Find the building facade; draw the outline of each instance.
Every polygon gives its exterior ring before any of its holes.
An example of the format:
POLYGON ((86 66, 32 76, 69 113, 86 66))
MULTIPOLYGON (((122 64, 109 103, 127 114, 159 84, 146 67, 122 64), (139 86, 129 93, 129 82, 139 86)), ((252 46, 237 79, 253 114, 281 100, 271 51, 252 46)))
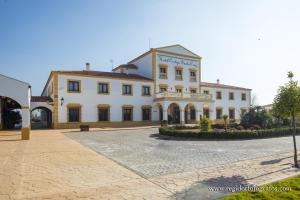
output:
POLYGON ((118 66, 110 72, 91 71, 89 64, 84 71, 52 71, 42 93, 42 96, 51 98, 52 123, 54 128, 76 128, 83 123, 92 127, 115 126, 134 126, 155 124, 162 120, 167 120, 171 123, 195 123, 199 121, 201 116, 205 115, 211 119, 214 123, 221 123, 221 119, 224 114, 228 115, 232 121, 239 121, 241 113, 246 111, 250 106, 251 90, 246 88, 225 85, 218 83, 210 83, 202 82, 201 57, 179 45, 175 45, 164 47, 151 49, 147 52, 136 58, 126 64, 118 66))

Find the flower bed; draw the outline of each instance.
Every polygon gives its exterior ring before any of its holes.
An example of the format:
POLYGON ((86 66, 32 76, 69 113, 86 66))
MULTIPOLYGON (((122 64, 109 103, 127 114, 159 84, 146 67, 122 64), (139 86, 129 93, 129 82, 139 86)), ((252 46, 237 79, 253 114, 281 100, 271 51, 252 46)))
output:
MULTIPOLYGON (((198 131, 180 128, 178 129, 175 127, 161 127, 158 132, 162 135, 178 137, 192 138, 209 139, 252 139, 267 138, 276 137, 291 136, 292 134, 293 129, 291 128, 279 128, 273 129, 251 130, 242 130, 220 131, 215 130, 209 131, 198 131)), ((297 128, 297 135, 300 135, 300 128, 297 128)))

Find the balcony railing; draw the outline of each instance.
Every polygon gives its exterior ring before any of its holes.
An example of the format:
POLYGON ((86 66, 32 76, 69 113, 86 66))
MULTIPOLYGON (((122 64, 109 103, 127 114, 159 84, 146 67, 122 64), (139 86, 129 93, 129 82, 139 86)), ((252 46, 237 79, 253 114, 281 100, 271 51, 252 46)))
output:
POLYGON ((175 80, 181 80, 179 81, 183 80, 183 79, 182 75, 176 75, 175 78, 175 80))
POLYGON ((160 93, 156 93, 156 98, 168 98, 166 97, 175 98, 184 98, 201 99, 208 100, 212 99, 212 95, 211 94, 195 93, 189 93, 181 92, 183 93, 171 92, 162 92, 160 93))
POLYGON ((159 76, 160 79, 167 79, 167 74, 165 73, 160 73, 159 76))
POLYGON ((197 80, 197 78, 195 77, 190 77, 190 81, 192 82, 196 82, 197 80))

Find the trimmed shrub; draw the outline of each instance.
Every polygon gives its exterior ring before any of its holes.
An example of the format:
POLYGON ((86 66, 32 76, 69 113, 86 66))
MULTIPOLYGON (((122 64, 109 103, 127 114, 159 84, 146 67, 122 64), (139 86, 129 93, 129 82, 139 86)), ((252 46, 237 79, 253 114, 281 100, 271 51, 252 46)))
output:
POLYGON ((259 125, 254 125, 250 128, 256 130, 260 130, 261 128, 261 126, 259 125))
POLYGON ((209 119, 205 116, 203 116, 200 120, 200 127, 201 131, 209 131, 211 128, 211 123, 210 119, 209 119))
POLYGON ((235 127, 237 128, 235 129, 240 130, 244 130, 244 127, 241 125, 239 125, 235 127))
POLYGON ((167 126, 168 125, 168 121, 166 120, 161 120, 161 126, 164 127, 162 126, 167 126))
POLYGON ((187 129, 197 129, 200 127, 198 125, 192 126, 179 125, 175 125, 174 127, 173 125, 173 128, 178 130, 187 129))
MULTIPOLYGON (((211 139, 252 139, 267 138, 276 137, 291 136, 294 129, 290 128, 285 128, 269 129, 257 130, 253 131, 249 130, 235 131, 219 131, 215 130, 211 131, 201 131, 199 130, 198 132, 187 130, 186 131, 182 130, 176 130, 175 128, 171 127, 161 127, 158 132, 162 135, 179 137, 190 138, 211 139)), ((295 130, 297 131, 296 135, 300 135, 300 127, 295 130)))

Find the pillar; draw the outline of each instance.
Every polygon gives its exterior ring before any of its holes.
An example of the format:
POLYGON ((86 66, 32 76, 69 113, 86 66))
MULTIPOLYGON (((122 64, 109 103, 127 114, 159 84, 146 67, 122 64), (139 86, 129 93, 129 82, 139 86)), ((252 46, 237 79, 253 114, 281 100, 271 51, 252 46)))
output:
POLYGON ((180 109, 180 124, 185 124, 185 113, 184 109, 180 109))
POLYGON ((201 112, 200 110, 196 109, 196 122, 199 123, 200 122, 200 118, 201 112))
POLYGON ((22 135, 22 140, 29 140, 30 138, 30 112, 29 107, 22 107, 22 127, 21 131, 22 135))
POLYGON ((168 114, 167 109, 164 109, 163 107, 163 120, 168 120, 168 114))

